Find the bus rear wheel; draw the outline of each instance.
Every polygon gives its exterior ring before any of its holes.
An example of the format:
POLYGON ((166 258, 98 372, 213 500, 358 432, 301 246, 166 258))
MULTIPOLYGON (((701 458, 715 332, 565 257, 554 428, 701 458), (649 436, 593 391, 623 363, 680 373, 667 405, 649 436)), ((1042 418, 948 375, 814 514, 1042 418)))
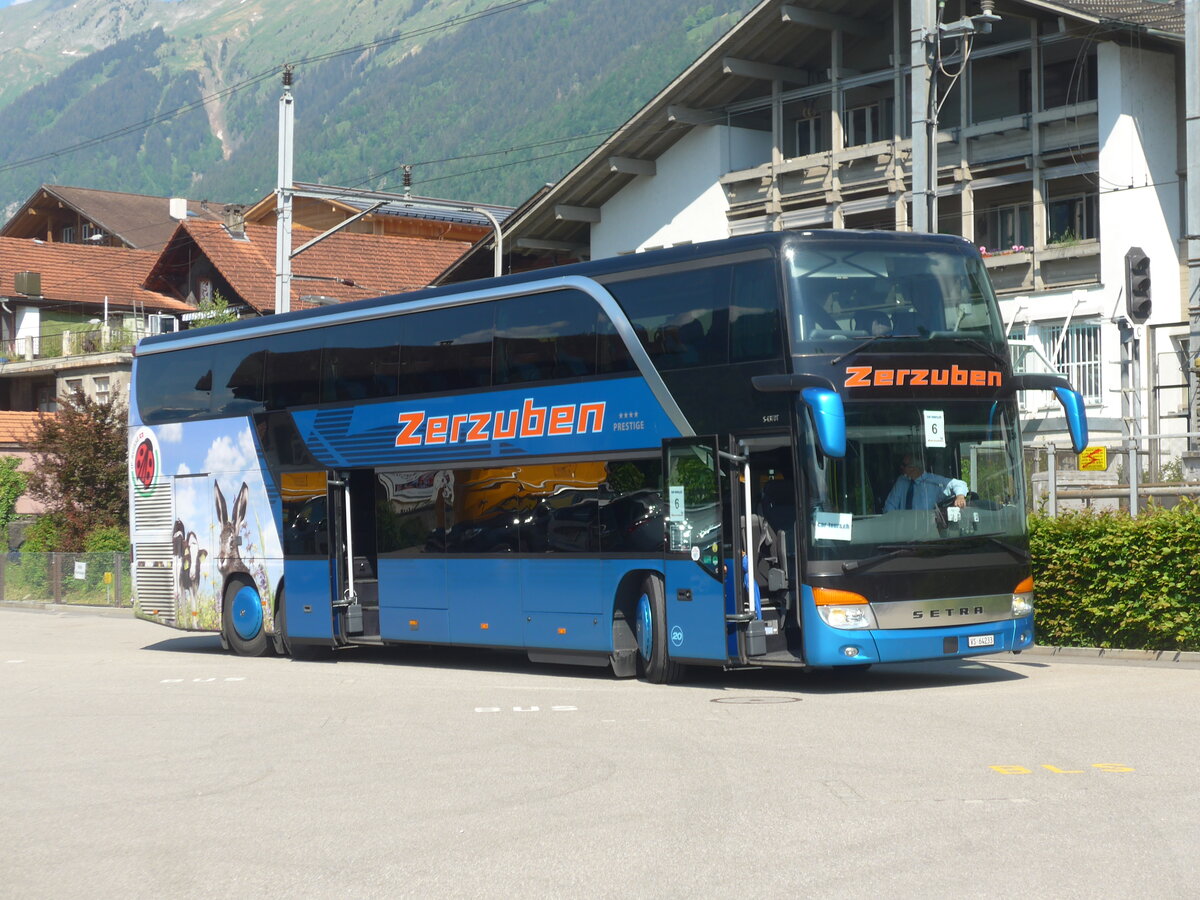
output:
POLYGON ((670 660, 668 650, 665 595, 662 580, 653 576, 647 576, 642 583, 640 594, 635 604, 635 615, 634 630, 637 649, 638 675, 648 681, 660 684, 678 681, 682 673, 682 666, 670 660))
POLYGON ((222 616, 223 636, 233 651, 240 656, 263 656, 268 650, 271 643, 264 627, 262 602, 256 587, 247 580, 233 579, 226 587, 222 616))

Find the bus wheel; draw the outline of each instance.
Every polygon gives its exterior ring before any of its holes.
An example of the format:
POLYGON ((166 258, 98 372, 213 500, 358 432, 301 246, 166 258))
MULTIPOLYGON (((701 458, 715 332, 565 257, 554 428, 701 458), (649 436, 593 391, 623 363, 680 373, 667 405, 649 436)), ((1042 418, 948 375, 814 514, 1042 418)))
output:
POLYGON ((264 628, 262 604, 258 591, 252 584, 242 580, 233 580, 227 585, 222 614, 223 635, 237 656, 260 656, 267 652, 270 642, 264 628))
POLYGON ((640 594, 635 605, 635 637, 637 646, 638 674, 651 683, 668 683, 678 680, 683 668, 669 659, 667 645, 665 600, 662 582, 656 577, 648 576, 643 582, 640 594))

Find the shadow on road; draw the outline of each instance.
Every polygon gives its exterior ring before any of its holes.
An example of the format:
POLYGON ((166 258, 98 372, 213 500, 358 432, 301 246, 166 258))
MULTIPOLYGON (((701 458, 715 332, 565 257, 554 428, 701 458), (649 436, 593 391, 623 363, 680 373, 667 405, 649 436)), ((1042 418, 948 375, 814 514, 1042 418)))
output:
MULTIPOLYGON (((683 681, 672 688, 730 691, 752 690, 784 694, 833 694, 926 689, 1023 680, 1026 674, 994 663, 1003 661, 1007 666, 1042 667, 1048 664, 1027 660, 1017 663, 1017 657, 1006 654, 991 661, 982 658, 946 660, 875 666, 865 669, 811 670, 777 668, 724 671, 716 668, 688 667, 683 681)), ((614 679, 609 668, 532 663, 523 652, 483 648, 394 645, 385 647, 358 646, 327 653, 315 659, 286 661, 295 665, 327 665, 417 667, 447 670, 554 676, 575 679, 609 681, 614 679)), ((172 637, 142 648, 160 652, 203 654, 223 653, 218 636, 211 634, 172 637)))
POLYGON ((215 634, 205 634, 192 634, 171 638, 147 645, 141 649, 147 650, 180 653, 223 653, 219 637, 215 634))

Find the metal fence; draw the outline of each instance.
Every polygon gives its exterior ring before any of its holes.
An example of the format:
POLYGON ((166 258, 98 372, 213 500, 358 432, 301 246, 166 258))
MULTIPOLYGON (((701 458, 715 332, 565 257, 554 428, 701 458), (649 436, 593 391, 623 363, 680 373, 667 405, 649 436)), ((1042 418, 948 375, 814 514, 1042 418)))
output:
POLYGON ((132 583, 130 575, 130 553, 35 553, 14 551, 0 557, 0 602, 41 602, 101 606, 132 607, 132 583))
POLYGON ((1110 511, 1120 510, 1136 515, 1153 506, 1173 507, 1184 497, 1200 498, 1200 454, 1189 450, 1190 442, 1200 437, 1200 433, 1149 434, 1138 438, 1095 443, 1078 456, 1067 447, 1046 443, 1028 444, 1025 448, 1025 462, 1030 505, 1033 511, 1053 516, 1063 512, 1083 510, 1110 511))

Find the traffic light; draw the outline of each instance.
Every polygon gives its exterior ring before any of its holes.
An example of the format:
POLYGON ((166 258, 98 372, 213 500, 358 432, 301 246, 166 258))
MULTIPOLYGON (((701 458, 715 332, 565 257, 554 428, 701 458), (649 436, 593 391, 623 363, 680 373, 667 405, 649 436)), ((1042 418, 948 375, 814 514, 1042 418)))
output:
POLYGON ((1131 247, 1125 255, 1125 293, 1127 317, 1134 324, 1143 324, 1151 316, 1151 295, 1150 259, 1139 247, 1131 247))

